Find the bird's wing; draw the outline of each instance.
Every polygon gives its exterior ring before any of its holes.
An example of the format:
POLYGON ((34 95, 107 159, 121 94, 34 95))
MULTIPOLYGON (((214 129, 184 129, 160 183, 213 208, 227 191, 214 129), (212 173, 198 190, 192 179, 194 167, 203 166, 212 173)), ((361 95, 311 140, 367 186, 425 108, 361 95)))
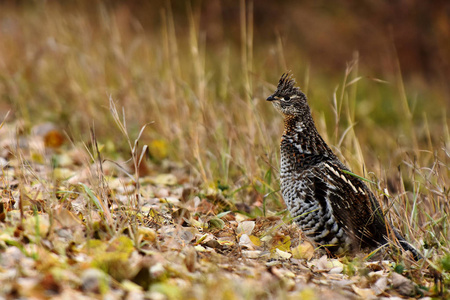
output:
POLYGON ((373 194, 361 180, 353 175, 342 171, 342 165, 330 161, 326 161, 316 166, 316 170, 309 173, 309 180, 311 183, 311 192, 314 194, 314 198, 322 205, 328 204, 333 211, 334 218, 349 236, 353 236, 357 238, 361 246, 375 246, 385 242, 386 234, 386 228, 383 213, 373 194))

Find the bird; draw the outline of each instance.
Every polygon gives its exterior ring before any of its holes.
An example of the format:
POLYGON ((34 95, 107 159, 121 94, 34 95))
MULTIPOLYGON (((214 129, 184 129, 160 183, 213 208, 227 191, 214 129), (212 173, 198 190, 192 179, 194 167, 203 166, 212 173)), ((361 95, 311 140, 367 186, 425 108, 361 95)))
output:
POLYGON ((422 258, 420 254, 385 218, 385 214, 373 193, 360 178, 350 171, 348 167, 339 160, 321 136, 316 128, 306 96, 296 84, 295 80, 290 73, 284 73, 281 77, 274 93, 267 98, 284 117, 284 130, 280 145, 281 154, 280 159, 280 187, 282 196, 291 215, 304 234, 315 243, 325 247, 331 254, 340 255, 359 252, 365 249, 373 250, 388 245, 390 241, 407 251, 411 252, 415 260, 422 258))

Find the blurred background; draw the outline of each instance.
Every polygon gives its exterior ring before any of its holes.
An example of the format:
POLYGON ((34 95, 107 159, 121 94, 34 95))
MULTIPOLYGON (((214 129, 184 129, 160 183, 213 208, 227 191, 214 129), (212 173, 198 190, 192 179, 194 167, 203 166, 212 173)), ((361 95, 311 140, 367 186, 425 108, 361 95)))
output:
POLYGON ((74 143, 89 140, 89 128, 94 126, 99 140, 111 156, 129 153, 127 141, 117 128, 109 109, 111 98, 124 118, 130 137, 135 138, 143 125, 152 122, 141 137, 141 143, 150 145, 150 160, 157 166, 165 159, 189 165, 205 181, 239 182, 242 178, 254 178, 277 166, 279 137, 282 131, 281 117, 264 100, 273 90, 281 74, 290 70, 308 96, 319 130, 356 171, 365 172, 364 163, 383 177, 381 166, 395 173, 406 151, 416 158, 425 156, 424 164, 431 164, 436 150, 448 149, 448 110, 450 106, 450 2, 410 0, 386 1, 282 1, 278 2, 248 1, 153 1, 2 1, 0 12, 0 119, 10 112, 6 122, 19 125, 19 134, 29 134, 37 124, 49 122, 59 128, 74 143))

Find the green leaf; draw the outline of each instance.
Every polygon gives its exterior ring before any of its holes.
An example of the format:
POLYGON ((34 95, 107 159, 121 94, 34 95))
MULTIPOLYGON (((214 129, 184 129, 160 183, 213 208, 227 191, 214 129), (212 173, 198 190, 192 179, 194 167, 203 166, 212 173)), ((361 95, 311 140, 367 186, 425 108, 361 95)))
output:
POLYGON ((219 218, 215 217, 211 219, 210 219, 208 223, 209 223, 209 228, 216 228, 223 229, 225 226, 225 222, 219 218))
POLYGON ((93 202, 97 208, 103 212, 103 208, 99 201, 99 199, 95 196, 93 192, 89 187, 82 183, 79 184, 83 187, 83 188, 86 193, 93 202))
POLYGON ((222 212, 216 215, 217 218, 221 218, 225 216, 231 212, 232 211, 226 211, 222 212))

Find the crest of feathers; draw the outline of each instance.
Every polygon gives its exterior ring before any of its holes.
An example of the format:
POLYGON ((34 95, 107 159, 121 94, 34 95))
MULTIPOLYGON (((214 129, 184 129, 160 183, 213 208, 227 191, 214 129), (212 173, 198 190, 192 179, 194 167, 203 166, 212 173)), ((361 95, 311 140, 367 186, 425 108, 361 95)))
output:
POLYGON ((281 77, 278 84, 275 94, 280 95, 288 95, 297 94, 301 93, 301 90, 297 87, 295 87, 296 82, 292 75, 288 73, 284 73, 281 77))

